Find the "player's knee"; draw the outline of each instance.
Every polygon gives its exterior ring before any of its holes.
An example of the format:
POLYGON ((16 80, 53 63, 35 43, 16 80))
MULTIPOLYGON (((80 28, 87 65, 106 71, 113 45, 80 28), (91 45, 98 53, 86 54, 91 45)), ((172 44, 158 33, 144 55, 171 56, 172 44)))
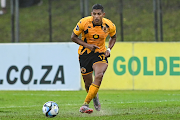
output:
POLYGON ((100 73, 95 74, 95 79, 102 80, 104 74, 102 73, 104 72, 100 72, 100 73))

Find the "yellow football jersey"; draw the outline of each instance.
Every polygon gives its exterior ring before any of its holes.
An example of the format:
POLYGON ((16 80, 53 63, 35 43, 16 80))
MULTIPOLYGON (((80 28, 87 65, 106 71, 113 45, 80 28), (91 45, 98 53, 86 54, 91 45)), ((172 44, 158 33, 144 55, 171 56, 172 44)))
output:
MULTIPOLYGON (((93 44, 99 47, 101 49, 97 49, 96 48, 95 53, 97 52, 101 53, 106 51, 105 42, 107 36, 110 35, 112 38, 116 33, 116 26, 109 20, 105 18, 102 19, 102 24, 100 25, 94 25, 93 22, 93 17, 91 16, 83 18, 77 23, 77 24, 73 31, 78 37, 82 32, 82 40, 85 42, 89 44, 93 44)), ((83 54, 88 54, 92 51, 91 50, 80 45, 78 50, 78 54, 82 55, 83 54)))

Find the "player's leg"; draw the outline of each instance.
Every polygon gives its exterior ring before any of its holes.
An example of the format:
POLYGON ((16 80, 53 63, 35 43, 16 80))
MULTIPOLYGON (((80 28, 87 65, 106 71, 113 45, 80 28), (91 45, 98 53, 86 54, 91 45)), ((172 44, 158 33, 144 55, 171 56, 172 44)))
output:
MULTIPOLYGON (((87 92, 88 93, 90 85, 91 85, 93 80, 92 73, 93 72, 90 73, 85 75, 81 75, 83 76, 83 79, 85 84, 85 88, 87 92)), ((93 112, 93 109, 89 108, 89 107, 88 103, 84 102, 82 106, 80 107, 79 111, 82 113, 88 113, 89 114, 93 112)))
MULTIPOLYGON (((85 88, 87 92, 88 93, 90 85, 92 84, 93 80, 92 73, 91 73, 87 75, 83 75, 82 74, 85 85, 85 88)), ((101 107, 101 105, 99 101, 99 99, 98 92, 94 98, 93 97, 94 108, 98 111, 100 111, 101 107)), ((85 104, 87 104, 86 102, 85 104)))
MULTIPOLYGON (((101 109, 101 105, 99 99, 98 92, 94 98, 93 97, 94 108, 98 111, 102 110, 101 109)), ((105 67, 104 70, 104 71, 95 70, 96 68, 94 68, 94 72, 95 71, 98 73, 95 73, 95 79, 96 79, 94 82, 95 85, 96 83, 95 82, 97 82, 98 78, 96 78, 97 77, 99 76, 97 75, 103 74, 101 75, 103 76, 107 68, 107 66, 106 68, 107 64, 103 66, 105 67), (100 72, 98 72, 98 71, 99 71, 100 72), (102 72, 103 73, 101 73, 101 72, 102 72), (99 74, 99 73, 100 73, 100 74, 99 74)), ((102 81, 103 77, 101 78, 100 76, 100 80, 99 83, 98 81, 99 87, 102 81)), ((97 66, 98 69, 100 67, 97 66)))
POLYGON ((108 66, 108 64, 106 63, 96 63, 93 65, 93 69, 95 73, 95 76, 93 84, 98 85, 96 86, 100 86, 103 78, 103 76, 108 66))
POLYGON ((87 92, 88 93, 90 85, 92 84, 93 80, 92 73, 90 73, 86 75, 83 75, 82 74, 83 78, 85 84, 85 88, 87 92))
POLYGON ((101 109, 101 105, 99 99, 99 97, 98 92, 94 98, 93 97, 94 108, 98 111, 102 110, 101 109))
MULTIPOLYGON (((96 95, 98 91, 102 81, 103 77, 104 74, 108 66, 107 63, 95 63, 93 66, 94 71, 95 73, 95 77, 94 81, 89 88, 89 91, 86 97, 84 104, 87 104, 87 106, 90 102, 96 95)), ((96 110, 100 110, 100 106, 101 108, 99 101, 97 97, 96 96, 97 101, 95 102, 99 102, 95 105, 96 110)))

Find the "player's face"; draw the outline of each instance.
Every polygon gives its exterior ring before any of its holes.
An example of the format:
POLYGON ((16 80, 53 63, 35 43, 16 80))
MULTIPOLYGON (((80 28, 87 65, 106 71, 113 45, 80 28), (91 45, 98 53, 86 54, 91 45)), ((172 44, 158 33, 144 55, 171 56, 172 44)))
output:
POLYGON ((91 14, 93 18, 93 23, 96 25, 100 25, 102 23, 102 19, 105 15, 105 13, 100 10, 102 9, 93 9, 93 12, 92 10, 91 14))

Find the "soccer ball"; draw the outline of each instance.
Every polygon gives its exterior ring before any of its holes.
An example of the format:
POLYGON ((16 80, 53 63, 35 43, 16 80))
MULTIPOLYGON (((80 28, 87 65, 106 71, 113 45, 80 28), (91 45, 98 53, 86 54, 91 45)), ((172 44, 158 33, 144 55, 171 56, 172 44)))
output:
POLYGON ((42 109, 43 113, 46 117, 50 117, 50 118, 54 117, 58 114, 59 110, 59 108, 57 104, 58 103, 56 103, 52 101, 49 101, 44 104, 42 109))

